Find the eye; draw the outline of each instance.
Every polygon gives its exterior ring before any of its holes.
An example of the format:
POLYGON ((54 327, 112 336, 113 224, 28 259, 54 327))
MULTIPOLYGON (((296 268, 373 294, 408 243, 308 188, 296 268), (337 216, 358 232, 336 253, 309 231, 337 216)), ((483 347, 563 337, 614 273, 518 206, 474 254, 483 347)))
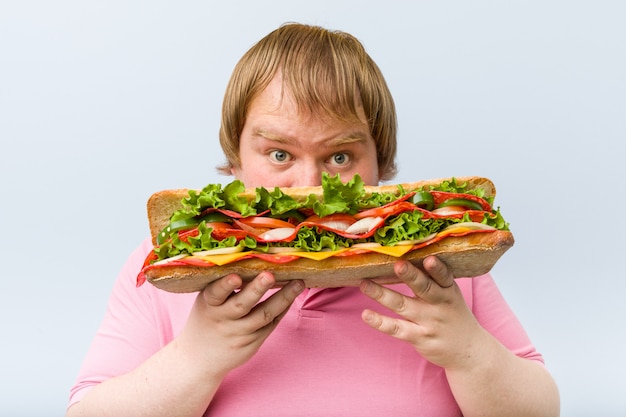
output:
POLYGON ((287 162, 291 160, 291 156, 288 152, 281 150, 275 150, 270 152, 270 159, 277 162, 287 162))
POLYGON ((336 153, 334 154, 333 154, 330 161, 331 165, 339 166, 343 166, 348 164, 350 161, 350 157, 348 154, 344 153, 336 153))

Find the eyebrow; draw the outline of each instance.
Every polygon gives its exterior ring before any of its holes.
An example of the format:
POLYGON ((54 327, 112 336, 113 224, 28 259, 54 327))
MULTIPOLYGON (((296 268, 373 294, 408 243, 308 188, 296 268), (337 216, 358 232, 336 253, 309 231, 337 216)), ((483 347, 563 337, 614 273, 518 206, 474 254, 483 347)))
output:
MULTIPOLYGON (((348 133, 324 141, 324 146, 329 147, 335 147, 355 143, 365 143, 368 139, 368 135, 364 132, 360 130, 355 130, 348 133)), ((268 140, 283 144, 289 144, 294 145, 295 140, 294 139, 270 132, 264 129, 260 129, 256 131, 256 135, 268 140)))
POLYGON ((289 143, 293 142, 293 140, 281 135, 275 134, 264 129, 259 129, 255 132, 254 136, 259 136, 265 139, 276 142, 281 143, 289 143))

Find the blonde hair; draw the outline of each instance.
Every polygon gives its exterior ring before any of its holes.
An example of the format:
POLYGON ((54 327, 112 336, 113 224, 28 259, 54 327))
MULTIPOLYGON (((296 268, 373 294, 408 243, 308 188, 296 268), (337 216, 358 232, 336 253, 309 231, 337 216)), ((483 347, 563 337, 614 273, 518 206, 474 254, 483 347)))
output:
POLYGON ((250 103, 262 92, 277 73, 281 72, 286 89, 290 92, 299 108, 346 120, 358 120, 355 99, 360 97, 372 136, 376 145, 379 175, 381 180, 389 180, 396 175, 396 139, 397 121, 393 99, 380 70, 357 39, 348 33, 328 30, 320 27, 291 23, 283 25, 266 36, 245 53, 235 67, 225 93, 222 110, 222 120, 218 138, 228 162, 217 169, 221 172, 230 175, 232 167, 240 167, 239 148, 240 138, 250 103))

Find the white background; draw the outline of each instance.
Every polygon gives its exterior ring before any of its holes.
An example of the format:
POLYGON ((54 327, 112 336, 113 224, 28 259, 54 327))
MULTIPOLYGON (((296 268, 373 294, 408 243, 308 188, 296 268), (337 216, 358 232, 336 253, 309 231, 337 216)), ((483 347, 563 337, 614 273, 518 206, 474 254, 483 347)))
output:
POLYGON ((210 182, 229 182, 213 168, 222 161, 217 135, 222 94, 234 64, 253 43, 285 21, 300 21, 348 31, 359 37, 386 75, 399 112, 399 181, 478 174, 492 178, 498 189, 497 200, 516 237, 516 244, 493 270, 495 279, 526 328, 561 388, 563 416, 626 416, 626 326, 624 259, 624 168, 622 142, 626 137, 626 8, 621 1, 417 1, 400 3, 363 0, 337 1, 212 2, 27 0, 1 3, 0 10, 0 155, 1 275, 0 416, 62 416, 69 390, 102 315, 113 280, 129 252, 148 234, 144 203, 153 191, 181 187, 201 187, 210 182))

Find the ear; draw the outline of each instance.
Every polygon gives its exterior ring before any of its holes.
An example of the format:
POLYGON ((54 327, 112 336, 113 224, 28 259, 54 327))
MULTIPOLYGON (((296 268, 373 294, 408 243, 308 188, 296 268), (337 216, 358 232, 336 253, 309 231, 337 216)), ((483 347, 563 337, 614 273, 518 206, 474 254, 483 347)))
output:
POLYGON ((231 166, 230 171, 232 176, 235 176, 233 177, 238 178, 238 170, 235 166, 231 166))

